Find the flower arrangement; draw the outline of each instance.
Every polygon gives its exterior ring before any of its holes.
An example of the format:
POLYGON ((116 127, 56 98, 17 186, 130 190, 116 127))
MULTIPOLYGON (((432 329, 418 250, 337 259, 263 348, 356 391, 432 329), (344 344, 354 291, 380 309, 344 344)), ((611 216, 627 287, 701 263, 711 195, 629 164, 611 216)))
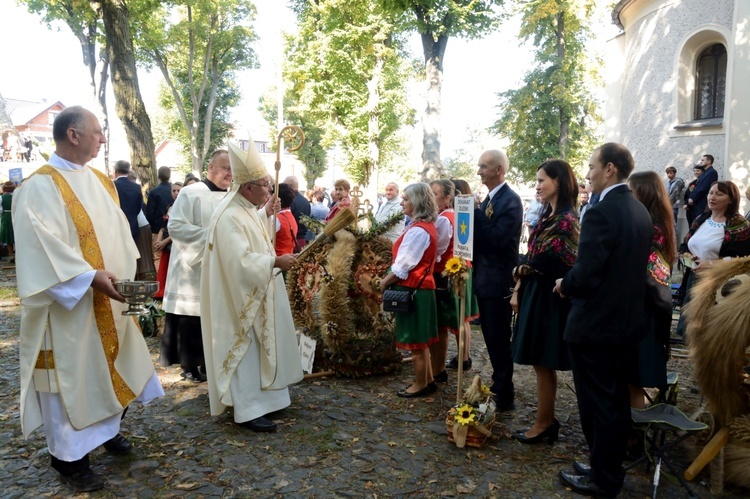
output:
POLYGON ((466 261, 462 257, 452 256, 446 263, 445 268, 441 274, 441 275, 450 279, 452 288, 457 295, 464 296, 466 284, 469 277, 469 269, 466 261))
POLYGON ((451 408, 446 419, 449 441, 454 442, 460 449, 468 445, 474 447, 481 447, 488 437, 492 436, 492 429, 495 419, 495 405, 492 393, 487 385, 482 384, 480 376, 475 376, 471 385, 464 394, 462 402, 451 408))

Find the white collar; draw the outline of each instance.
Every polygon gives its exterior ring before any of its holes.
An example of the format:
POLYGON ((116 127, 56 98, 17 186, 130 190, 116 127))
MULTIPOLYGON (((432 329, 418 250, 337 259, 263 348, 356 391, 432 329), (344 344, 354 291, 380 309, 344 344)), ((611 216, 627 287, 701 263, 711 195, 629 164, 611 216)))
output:
POLYGON ((60 157, 54 151, 49 159, 48 163, 53 166, 61 169, 72 170, 80 170, 84 168, 84 166, 71 162, 60 157))
POLYGON ((603 190, 600 196, 599 201, 600 202, 604 200, 605 195, 613 189, 620 186, 626 185, 626 183, 619 183, 608 187, 603 190))

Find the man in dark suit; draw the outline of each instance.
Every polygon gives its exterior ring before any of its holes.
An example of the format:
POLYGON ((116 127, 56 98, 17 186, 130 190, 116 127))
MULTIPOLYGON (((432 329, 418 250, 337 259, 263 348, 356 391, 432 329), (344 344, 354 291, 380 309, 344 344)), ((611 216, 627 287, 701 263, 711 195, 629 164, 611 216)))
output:
POLYGON ((718 172, 713 168, 714 156, 707 154, 701 158, 698 165, 703 167, 704 172, 700 175, 694 188, 688 199, 688 205, 691 209, 693 215, 697 217, 705 211, 707 206, 707 196, 711 185, 718 180, 718 172))
POLYGON ((151 227, 151 231, 155 236, 166 224, 164 217, 167 209, 174 201, 171 191, 171 184, 169 181, 171 177, 171 170, 168 166, 163 166, 158 169, 158 177, 160 184, 151 190, 148 194, 148 200, 145 215, 151 227))
POLYGON ((622 144, 608 143, 594 151, 589 164, 589 175, 594 193, 600 194, 600 201, 588 210, 581 228, 577 261, 565 277, 556 281, 555 291, 572 299, 572 306, 567 321, 564 336, 569 346, 582 428, 590 450, 590 465, 574 462, 575 473, 560 472, 561 481, 577 493, 613 498, 621 489, 625 474, 622 465, 631 429, 630 403, 627 381, 628 371, 634 368, 633 356, 636 344, 645 335, 644 304, 647 265, 652 234, 652 221, 646 208, 634 198, 625 181, 634 168, 634 161, 630 152, 622 144))
POLYGON ((298 226, 297 239, 297 243, 300 248, 304 247, 307 243, 308 228, 300 221, 301 214, 310 217, 311 211, 311 205, 307 198, 299 192, 299 186, 297 178, 293 176, 288 176, 282 183, 289 185, 294 190, 294 198, 290 209, 298 226))
POLYGON ((473 291, 478 301, 481 327, 493 370, 491 391, 495 394, 498 411, 514 410, 513 364, 510 341, 511 325, 510 289, 513 284, 512 272, 518 261, 518 249, 522 226, 523 210, 521 199, 505 182, 509 161, 505 152, 490 149, 482 154, 478 162, 478 174, 489 192, 484 201, 474 211, 474 260, 473 291))
POLYGON ((129 179, 128 174, 130 170, 130 163, 120 159, 115 166, 115 177, 114 184, 118 193, 121 209, 127 218, 133 238, 137 241, 139 232, 138 215, 142 209, 143 199, 139 185, 129 179))

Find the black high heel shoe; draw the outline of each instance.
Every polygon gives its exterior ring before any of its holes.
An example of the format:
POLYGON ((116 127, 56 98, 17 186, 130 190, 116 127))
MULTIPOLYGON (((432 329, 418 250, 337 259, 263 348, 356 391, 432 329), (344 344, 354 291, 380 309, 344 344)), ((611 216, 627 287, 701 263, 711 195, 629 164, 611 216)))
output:
POLYGON ((553 423, 547 428, 536 436, 530 437, 525 436, 528 429, 517 432, 512 435, 512 438, 524 444, 534 444, 539 443, 545 439, 547 439, 549 445, 552 445, 558 439, 560 427, 560 423, 557 419, 553 419, 553 423))

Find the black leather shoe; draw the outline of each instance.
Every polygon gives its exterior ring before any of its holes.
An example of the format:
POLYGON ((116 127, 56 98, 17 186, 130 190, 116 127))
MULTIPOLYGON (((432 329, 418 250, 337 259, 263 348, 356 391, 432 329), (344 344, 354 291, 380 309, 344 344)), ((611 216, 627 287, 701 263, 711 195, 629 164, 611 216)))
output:
MULTIPOLYGON (((458 360, 456 356, 446 363, 446 368, 451 369, 458 370, 458 360)), ((462 370, 467 372, 472 366, 472 360, 470 357, 465 361, 463 361, 462 370)))
POLYGON ((113 454, 121 455, 130 453, 133 447, 131 443, 124 437, 118 433, 117 435, 103 444, 104 448, 109 452, 113 454))
POLYGON ((203 374, 197 369, 190 372, 183 371, 180 376, 187 381, 195 383, 201 383, 207 381, 207 377, 203 374))
POLYGON ((573 464, 573 468, 577 475, 585 475, 587 476, 591 474, 591 466, 588 464, 579 461, 575 461, 573 464))
POLYGON ((512 438, 524 444, 534 444, 539 443, 546 439, 551 446, 558 438, 559 434, 560 424, 557 419, 553 419, 553 423, 542 432, 532 437, 527 437, 526 433, 528 429, 517 432, 511 436, 512 438))
POLYGON ((398 391, 396 395, 403 398, 413 398, 426 396, 432 394, 437 390, 437 386, 434 381, 422 389, 416 392, 408 392, 406 388, 398 391))
POLYGON ((616 497, 618 491, 613 492, 607 491, 591 480, 590 476, 571 474, 560 470, 559 476, 562 483, 577 493, 588 496, 608 498, 612 498, 616 497))
POLYGON ((439 382, 443 383, 448 382, 448 377, 447 370, 443 370, 442 372, 438 374, 433 377, 435 382, 439 382))
POLYGON ((516 407, 513 401, 508 402, 504 403, 499 403, 496 399, 496 410, 501 413, 504 412, 508 412, 513 411, 517 408, 516 407))
POLYGON ((105 482, 95 473, 89 468, 67 475, 61 475, 61 477, 69 486, 73 488, 76 493, 89 492, 99 490, 104 488, 105 482))
POLYGON ((244 427, 249 429, 255 432, 271 432, 276 431, 277 425, 272 421, 264 417, 259 417, 252 420, 240 423, 239 424, 244 427))

